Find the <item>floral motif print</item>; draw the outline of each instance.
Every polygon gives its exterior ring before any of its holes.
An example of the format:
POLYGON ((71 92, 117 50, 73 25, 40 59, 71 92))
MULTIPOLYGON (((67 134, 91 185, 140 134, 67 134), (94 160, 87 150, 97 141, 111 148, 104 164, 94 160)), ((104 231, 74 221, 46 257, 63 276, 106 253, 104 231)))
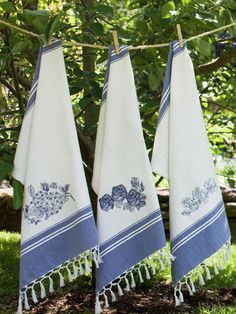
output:
POLYGON ((114 208, 114 201, 112 197, 108 194, 105 194, 102 198, 99 199, 99 201, 101 208, 105 211, 109 211, 109 210, 114 208))
POLYGON ((144 187, 143 183, 139 181, 140 180, 136 177, 132 177, 131 180, 131 188, 128 192, 125 186, 121 184, 116 186, 113 186, 111 195, 107 194, 103 195, 99 200, 99 202, 101 209, 107 212, 115 207, 119 208, 123 208, 123 210, 128 210, 132 213, 135 209, 140 210, 142 206, 143 207, 146 206, 146 196, 143 192, 145 188, 144 187))
POLYGON ((197 210, 198 210, 201 205, 202 204, 207 203, 209 199, 209 195, 217 191, 217 185, 214 179, 213 178, 209 178, 204 184, 202 190, 200 187, 196 187, 192 192, 192 197, 187 197, 182 200, 182 205, 185 209, 182 213, 182 215, 189 215, 193 212, 197 210))
POLYGON ((32 199, 29 204, 24 206, 24 218, 28 220, 29 223, 37 225, 40 221, 41 223, 43 216, 46 221, 50 216, 58 213, 64 205, 70 198, 74 200, 73 196, 69 192, 69 183, 64 186, 59 186, 54 182, 49 185, 49 184, 45 182, 41 184, 41 190, 35 192, 35 188, 31 185, 28 186, 27 191, 29 195, 30 195, 32 199))

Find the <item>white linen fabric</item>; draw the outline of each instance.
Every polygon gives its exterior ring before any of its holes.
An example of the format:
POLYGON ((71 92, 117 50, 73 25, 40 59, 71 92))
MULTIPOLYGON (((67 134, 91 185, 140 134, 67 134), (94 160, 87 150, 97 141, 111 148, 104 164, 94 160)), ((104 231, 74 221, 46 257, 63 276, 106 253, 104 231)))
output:
POLYGON ((22 126, 14 163, 13 176, 25 186, 22 219, 21 240, 20 275, 20 293, 18 313, 22 312, 23 307, 29 309, 28 297, 32 295, 33 302, 38 302, 35 290, 36 285, 41 286, 41 297, 45 297, 44 281, 50 281, 49 291, 53 292, 53 284, 52 275, 57 273, 61 286, 65 285, 63 277, 67 272, 70 281, 86 271, 90 271, 89 260, 98 261, 98 247, 97 234, 83 167, 70 98, 61 43, 59 39, 51 44, 43 46, 40 50, 33 82, 22 126))
POLYGON ((98 197, 97 223, 100 251, 103 262, 97 270, 97 292, 96 313, 101 313, 99 299, 100 295, 105 298, 105 305, 108 306, 107 292, 112 295, 112 301, 116 299, 114 291, 122 296, 123 292, 120 283, 125 282, 126 290, 135 286, 134 273, 138 274, 141 281, 143 280, 141 270, 145 271, 147 278, 149 277, 147 258, 155 252, 158 252, 156 256, 164 268, 162 259, 171 259, 165 248, 166 242, 161 214, 151 168, 143 136, 132 68, 128 48, 122 45, 120 54, 116 54, 114 49, 110 48, 100 111, 96 143, 93 180, 92 185, 98 197))
POLYGON ((228 258, 229 249, 230 233, 221 193, 218 185, 205 127, 196 84, 193 66, 185 43, 183 48, 179 48, 179 43, 175 41, 170 44, 170 47, 163 92, 152 157, 152 166, 153 170, 163 176, 169 181, 170 197, 170 230, 171 252, 175 257, 172 266, 172 275, 175 286, 175 296, 177 305, 184 301, 181 291, 181 286, 186 284, 191 295, 195 290, 192 278, 194 272, 198 274, 200 284, 205 284, 201 273, 206 272, 206 278, 210 279, 209 265, 213 264, 215 273, 218 273, 218 269, 223 267, 222 261, 228 258), (211 259, 206 260, 210 255, 211 259))

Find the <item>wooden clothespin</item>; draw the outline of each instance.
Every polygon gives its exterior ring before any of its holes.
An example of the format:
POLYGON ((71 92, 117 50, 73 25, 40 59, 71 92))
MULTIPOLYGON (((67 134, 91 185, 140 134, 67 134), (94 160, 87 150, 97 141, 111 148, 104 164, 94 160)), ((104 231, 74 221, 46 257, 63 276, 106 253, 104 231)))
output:
POLYGON ((179 45, 182 49, 183 45, 183 38, 180 24, 177 24, 176 27, 177 27, 177 31, 179 43, 179 45))
POLYGON ((116 53, 117 54, 119 55, 120 53, 119 44, 118 40, 117 31, 114 31, 112 32, 113 36, 114 45, 116 53))

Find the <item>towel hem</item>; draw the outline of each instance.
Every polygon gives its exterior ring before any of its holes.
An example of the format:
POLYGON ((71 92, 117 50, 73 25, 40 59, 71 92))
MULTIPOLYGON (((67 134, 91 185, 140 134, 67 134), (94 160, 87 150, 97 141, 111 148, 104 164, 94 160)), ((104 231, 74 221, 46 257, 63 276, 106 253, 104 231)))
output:
POLYGON ((102 309, 100 301, 100 297, 103 297, 105 302, 104 307, 109 309, 109 304, 108 293, 111 297, 111 302, 114 302, 118 299, 114 291, 114 287, 120 297, 123 295, 123 290, 128 291, 136 286, 136 283, 134 277, 134 273, 138 274, 140 283, 144 282, 141 270, 142 268, 145 272, 146 280, 151 280, 151 276, 149 271, 148 266, 150 266, 152 272, 152 276, 156 274, 156 267, 154 262, 158 262, 162 270, 166 269, 164 263, 165 261, 169 266, 175 258, 169 251, 166 246, 147 257, 137 264, 131 267, 120 275, 114 280, 109 283, 98 292, 97 291, 96 297, 95 310, 95 314, 102 314, 102 309), (121 284, 122 282, 126 284, 126 287, 122 290, 121 284))
POLYGON ((91 268, 88 261, 94 262, 97 269, 102 261, 100 255, 99 248, 100 247, 96 246, 92 248, 85 251, 78 256, 70 259, 59 265, 42 276, 38 279, 32 282, 20 290, 19 294, 19 298, 17 314, 23 314, 23 309, 28 310, 31 308, 28 301, 29 297, 28 292, 31 291, 31 298, 34 303, 38 303, 38 299, 35 290, 36 286, 40 287, 40 298, 46 298, 46 291, 44 285, 44 281, 47 280, 49 281, 49 293, 54 292, 52 274, 58 274, 60 282, 60 287, 63 287, 65 285, 64 281, 64 277, 61 271, 66 269, 68 276, 69 282, 71 282, 80 276, 91 272, 91 268))
POLYGON ((195 286, 193 281, 193 277, 198 277, 200 287, 205 284, 203 276, 205 273, 205 279, 209 280, 212 278, 210 271, 208 267, 213 266, 215 275, 219 274, 219 269, 221 270, 225 268, 225 265, 231 254, 230 250, 231 240, 230 238, 221 248, 212 255, 206 259, 192 270, 182 277, 174 286, 174 291, 175 305, 178 306, 185 301, 184 300, 183 294, 181 290, 182 286, 186 286, 189 292, 190 297, 196 292, 195 286))

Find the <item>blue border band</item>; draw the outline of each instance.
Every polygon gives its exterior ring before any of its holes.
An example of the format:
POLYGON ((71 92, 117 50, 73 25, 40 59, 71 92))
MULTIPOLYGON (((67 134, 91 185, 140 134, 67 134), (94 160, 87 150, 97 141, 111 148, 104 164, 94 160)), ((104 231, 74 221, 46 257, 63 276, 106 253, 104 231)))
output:
POLYGON ((204 224, 206 224, 210 222, 223 208, 224 211, 224 204, 222 200, 208 213, 208 214, 204 216, 189 227, 179 234, 173 239, 172 238, 171 247, 174 249, 178 244, 179 243, 195 232, 204 224))
POLYGON ((179 280, 185 275, 192 270, 206 259, 216 252, 229 240, 230 236, 230 232, 226 214, 224 209, 217 219, 213 223, 209 225, 203 230, 188 241, 177 250, 174 254, 176 258, 172 265, 172 278, 175 285, 179 280))
POLYGON ((88 214, 92 213, 91 205, 89 205, 79 210, 73 214, 69 217, 60 222, 45 230, 33 237, 21 243, 21 252, 22 252, 33 246, 34 244, 44 240, 45 239, 52 234, 57 232, 62 229, 65 228, 73 222, 77 221, 76 220, 88 215, 88 214))
POLYGON ((72 258, 77 256, 83 252, 98 245, 97 238, 97 232, 91 207, 89 207, 90 213, 87 214, 86 219, 82 219, 73 225, 72 223, 65 232, 59 232, 50 239, 42 243, 38 246, 30 250, 25 255, 21 256, 20 269, 21 274, 20 287, 22 289, 34 281, 40 278, 45 274, 72 258))
POLYGON ((166 245, 166 242, 162 218, 159 211, 155 211, 154 213, 131 227, 130 229, 128 228, 122 233, 108 241, 100 246, 100 250, 103 261, 96 273, 97 275, 96 280, 97 284, 96 287, 97 292, 114 280, 131 267, 137 264, 141 261, 166 245))
POLYGON ((100 250, 101 254, 110 247, 126 237, 131 233, 136 231, 137 229, 141 228, 147 224, 158 218, 162 219, 160 210, 158 210, 153 212, 149 215, 140 220, 136 223, 123 230, 119 233, 117 234, 113 237, 101 244, 100 245, 100 250))

